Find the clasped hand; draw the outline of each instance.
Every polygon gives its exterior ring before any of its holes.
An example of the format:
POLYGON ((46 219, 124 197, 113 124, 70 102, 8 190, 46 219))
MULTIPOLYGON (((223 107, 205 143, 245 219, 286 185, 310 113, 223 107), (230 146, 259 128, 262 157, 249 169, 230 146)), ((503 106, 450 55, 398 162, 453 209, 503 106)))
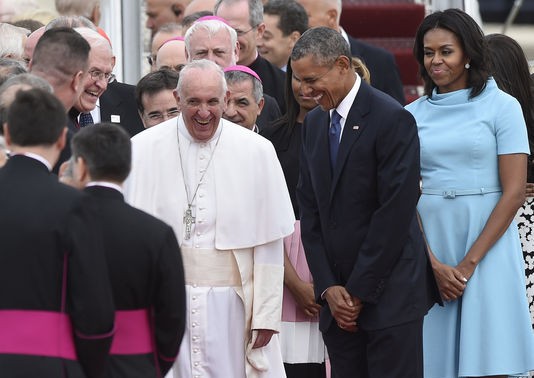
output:
POLYGON ((350 295, 344 287, 336 285, 337 286, 332 286, 327 289, 325 294, 325 298, 328 303, 331 312, 339 327, 344 330, 350 332, 356 332, 358 329, 357 324, 357 320, 363 306, 361 300, 350 295))
POLYGON ((465 266, 461 263, 454 267, 438 262, 434 262, 433 268, 438 287, 441 295, 444 300, 449 301, 455 300, 462 296, 467 285, 469 279, 472 275, 473 271, 465 266))

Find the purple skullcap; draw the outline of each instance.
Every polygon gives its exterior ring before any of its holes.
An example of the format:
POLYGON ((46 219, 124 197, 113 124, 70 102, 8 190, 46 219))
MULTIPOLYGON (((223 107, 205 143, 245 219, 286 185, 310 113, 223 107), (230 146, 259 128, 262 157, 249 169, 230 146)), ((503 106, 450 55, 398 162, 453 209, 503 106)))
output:
POLYGON ((205 21, 214 20, 222 22, 227 25, 230 26, 227 20, 221 17, 212 15, 207 15, 209 16, 205 16, 201 17, 195 21, 195 23, 205 21))
POLYGON ((262 81, 258 74, 253 70, 246 66, 240 65, 235 65, 224 68, 223 70, 225 73, 231 71, 240 71, 248 74, 259 80, 261 84, 262 82, 262 81))
POLYGON ((184 38, 181 36, 175 36, 177 37, 173 37, 164 41, 160 47, 164 45, 169 42, 174 41, 184 41, 184 38))

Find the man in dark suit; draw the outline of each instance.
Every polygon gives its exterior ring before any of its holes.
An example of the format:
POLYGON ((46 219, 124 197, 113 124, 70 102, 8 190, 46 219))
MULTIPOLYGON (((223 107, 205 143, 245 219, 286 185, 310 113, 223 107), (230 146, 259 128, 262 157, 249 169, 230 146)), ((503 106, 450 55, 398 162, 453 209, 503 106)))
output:
POLYGON ((131 137, 144 130, 142 121, 137 111, 137 105, 135 95, 135 86, 114 80, 108 84, 107 88, 100 97, 100 112, 101 122, 109 122, 119 124, 128 132, 131 137))
POLYGON ((293 76, 301 85, 303 95, 314 98, 320 106, 309 112, 303 124, 301 167, 297 193, 301 214, 302 239, 314 282, 317 301, 324 305, 320 317, 320 326, 331 361, 333 377, 380 377, 413 378, 422 377, 422 330, 423 318, 427 311, 439 298, 416 217, 416 206, 419 190, 419 145, 415 120, 395 100, 363 82, 355 73, 351 63, 349 46, 338 32, 325 27, 307 30, 297 42, 291 54, 293 76))
POLYGON ((20 90, 9 108, 4 126, 4 135, 12 156, 0 171, 0 239, 2 244, 0 258, 0 325, 0 376, 25 378, 38 377, 102 377, 114 330, 114 310, 101 237, 95 215, 88 202, 88 196, 57 182, 57 177, 50 172, 66 142, 66 112, 59 100, 51 94, 40 89, 20 90))
POLYGON ((263 35, 265 29, 265 25, 263 21, 263 5, 261 0, 216 0, 214 11, 215 15, 219 16, 225 19, 232 28, 236 31, 239 44, 239 58, 236 64, 247 66, 257 73, 261 78, 264 88, 264 93, 275 98, 282 113, 286 110, 284 87, 285 79, 285 73, 280 69, 258 54, 257 44, 263 35))
POLYGON ((342 4, 341 0, 297 0, 307 11, 309 18, 309 26, 314 27, 321 26, 328 27, 341 33, 347 43, 349 43, 352 56, 360 58, 370 71, 372 86, 390 95, 403 105, 405 104, 405 100, 403 88, 398 69, 393 55, 389 52, 383 49, 361 41, 347 34, 339 24, 342 8, 342 4))
POLYGON ((172 228, 156 218, 125 203, 122 193, 122 184, 130 172, 131 162, 131 145, 129 136, 121 127, 108 123, 82 129, 72 139, 72 157, 71 161, 74 181, 94 198, 103 235, 105 250, 116 309, 116 333, 111 349, 111 356, 107 377, 147 378, 164 376, 171 367, 178 353, 185 326, 185 282, 180 249, 172 228))

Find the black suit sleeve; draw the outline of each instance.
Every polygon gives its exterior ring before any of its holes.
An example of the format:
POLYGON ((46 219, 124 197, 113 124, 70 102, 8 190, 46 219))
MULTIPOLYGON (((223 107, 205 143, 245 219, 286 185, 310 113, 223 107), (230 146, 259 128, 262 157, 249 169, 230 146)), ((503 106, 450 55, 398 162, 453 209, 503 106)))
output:
MULTIPOLYGON (((374 212, 369 225, 367 234, 358 253, 358 259, 345 286, 350 293, 366 302, 376 303, 395 265, 403 253, 412 249, 402 249, 408 240, 411 226, 414 220, 419 191, 420 166, 419 143, 416 124, 411 114, 400 107, 392 117, 389 125, 377 125, 380 129, 377 136, 376 150, 377 168, 377 189, 378 207, 374 212)), ((408 258, 414 256, 402 256, 408 258)))
POLYGON ((156 290, 156 299, 154 307, 154 315, 155 333, 158 356, 161 372, 163 376, 169 371, 178 353, 180 344, 185 330, 185 311, 186 307, 185 298, 185 285, 183 264, 179 246, 173 230, 169 226, 165 238, 160 251, 158 265, 158 271, 159 281, 156 290))
POLYGON ((70 215, 68 225, 68 232, 71 242, 67 259, 67 286, 68 312, 70 313, 74 332, 74 338, 78 359, 88 377, 99 377, 103 374, 112 340, 114 323, 114 308, 111 288, 108 277, 108 273, 101 234, 98 226, 96 214, 91 206, 90 199, 84 195, 79 204, 70 215))

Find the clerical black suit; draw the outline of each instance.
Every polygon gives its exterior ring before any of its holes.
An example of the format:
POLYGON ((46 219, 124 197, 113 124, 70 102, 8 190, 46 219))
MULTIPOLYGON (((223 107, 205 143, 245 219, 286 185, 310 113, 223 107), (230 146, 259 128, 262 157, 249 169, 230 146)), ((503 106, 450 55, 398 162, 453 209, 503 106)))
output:
POLYGON ((101 122, 105 122, 118 123, 132 136, 144 130, 143 124, 138 112, 135 97, 135 86, 115 81, 109 83, 107 89, 100 97, 100 110, 101 122))
POLYGON ((348 36, 352 55, 361 59, 369 70, 371 79, 371 85, 376 88, 388 94, 397 100, 401 105, 405 105, 405 99, 403 87, 398 68, 396 64, 394 56, 389 52, 381 48, 369 44, 352 37, 348 36))
POLYGON ((22 155, 12 156, 0 172, 0 376, 23 378, 48 377, 63 377, 76 378, 99 377, 104 370, 107 356, 110 347, 114 320, 114 310, 101 238, 94 214, 88 205, 88 196, 57 182, 57 177, 51 174, 41 161, 22 155))
POLYGON ((286 113, 285 92, 285 73, 280 69, 258 54, 256 60, 248 67, 256 72, 262 81, 264 94, 267 94, 273 97, 277 102, 282 114, 286 113))
MULTIPOLYGON (((348 370, 333 371, 333 377, 368 376, 359 369, 368 362, 358 361, 352 354, 360 345, 361 338, 373 339, 375 334, 387 332, 394 336, 396 328, 416 322, 422 326, 422 318, 439 297, 416 217, 416 207, 419 191, 419 145, 415 119, 393 99, 362 81, 345 123, 334 170, 330 166, 329 143, 328 135, 330 116, 318 107, 308 113, 303 124, 300 169, 301 176, 297 190, 300 212, 302 238, 309 266, 313 276, 317 300, 322 302, 321 296, 326 289, 334 285, 340 285, 363 302, 363 308, 357 320, 359 331, 353 334, 340 329, 334 321, 328 305, 323 306, 320 316, 320 327, 333 364, 336 359, 346 360, 340 363, 348 370)), ((402 348, 393 351, 382 344, 377 350, 368 344, 366 353, 374 374, 369 376, 406 377, 402 348), (372 363, 392 354, 398 356, 382 366, 372 363)), ((422 352, 420 361, 408 361, 422 371, 422 352)), ((399 337, 408 339, 416 336, 403 333, 399 337)), ((423 349, 420 338, 417 347, 423 349)))
POLYGON ((107 377, 146 378, 164 376, 171 366, 178 352, 185 325, 185 288, 183 268, 179 246, 172 228, 156 218, 125 203, 123 196, 120 192, 112 188, 101 186, 89 186, 84 190, 93 197, 97 206, 104 239, 104 243, 117 314, 117 330, 111 351, 110 366, 107 377), (122 344, 131 345, 139 343, 147 333, 151 336, 147 341, 155 341, 152 353, 143 353, 143 347, 139 350, 120 350, 122 344), (121 314, 141 316, 141 321, 132 320, 137 335, 132 333, 121 334, 121 314), (126 337, 123 342, 118 343, 119 338, 126 337), (148 317, 143 319, 143 312, 147 313, 148 317))

